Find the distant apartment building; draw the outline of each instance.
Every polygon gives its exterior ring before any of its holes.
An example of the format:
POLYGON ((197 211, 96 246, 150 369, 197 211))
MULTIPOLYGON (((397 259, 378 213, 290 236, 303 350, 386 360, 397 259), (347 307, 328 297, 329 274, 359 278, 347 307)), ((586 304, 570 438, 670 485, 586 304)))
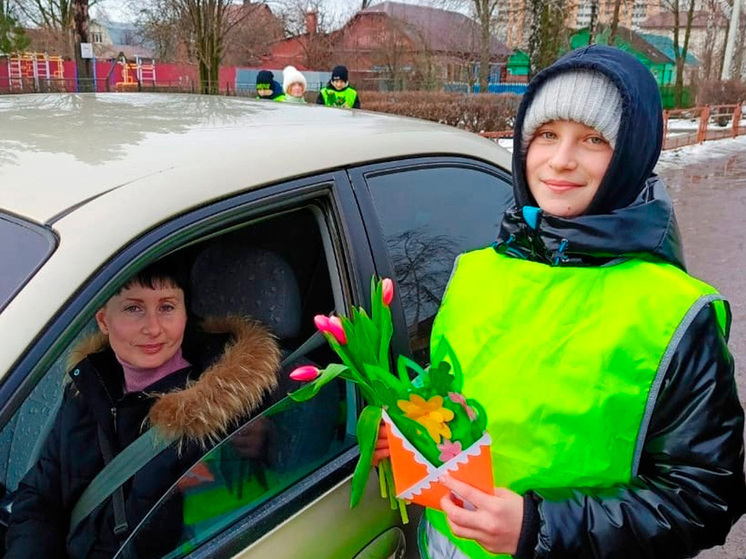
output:
MULTIPOLYGON (((528 45, 528 39, 530 32, 530 4, 528 0, 507 0, 502 17, 502 26, 506 44, 510 47, 525 49, 528 45)), ((596 24, 611 24, 613 17, 615 0, 570 0, 567 5, 568 10, 566 25, 573 29, 581 29, 590 25, 595 4, 596 24)), ((619 25, 632 29, 638 29, 641 23, 662 10, 662 0, 636 0, 620 2, 619 17, 619 25)))

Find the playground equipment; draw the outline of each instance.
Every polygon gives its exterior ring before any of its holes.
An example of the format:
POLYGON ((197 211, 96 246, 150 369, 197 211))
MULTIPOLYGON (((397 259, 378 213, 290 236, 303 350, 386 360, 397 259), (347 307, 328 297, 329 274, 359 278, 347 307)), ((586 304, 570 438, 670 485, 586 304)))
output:
POLYGON ((64 76, 64 69, 62 57, 45 53, 31 52, 7 54, 8 64, 9 88, 14 91, 22 91, 27 90, 31 91, 52 90, 53 82, 59 84, 57 89, 62 88, 64 76))
POLYGON ((155 59, 136 56, 134 62, 128 61, 125 55, 120 53, 118 64, 121 65, 121 81, 116 81, 116 91, 130 91, 139 89, 141 85, 146 84, 155 85, 156 81, 156 74, 155 59))

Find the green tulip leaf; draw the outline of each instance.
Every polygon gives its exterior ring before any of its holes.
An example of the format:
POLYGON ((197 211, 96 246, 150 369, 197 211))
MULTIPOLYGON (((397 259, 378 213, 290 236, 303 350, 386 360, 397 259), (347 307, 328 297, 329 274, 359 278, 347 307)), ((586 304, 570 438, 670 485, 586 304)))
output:
POLYGON ((360 452, 359 458, 353 474, 350 504, 351 508, 357 505, 362 497, 372 465, 372 460, 378 435, 379 427, 381 421, 382 409, 377 406, 366 406, 362 411, 358 419, 357 426, 357 435, 360 452))

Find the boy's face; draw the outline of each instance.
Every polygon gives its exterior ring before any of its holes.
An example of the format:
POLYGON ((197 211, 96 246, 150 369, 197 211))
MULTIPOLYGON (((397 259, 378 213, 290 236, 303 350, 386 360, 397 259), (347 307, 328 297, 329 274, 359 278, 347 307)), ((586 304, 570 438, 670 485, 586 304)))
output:
POLYGON ((273 92, 272 91, 271 86, 268 84, 258 84, 257 87, 257 92, 258 96, 262 97, 266 97, 271 96, 273 92))
POLYGON ((345 88, 347 84, 348 83, 344 80, 340 78, 336 78, 331 80, 331 83, 333 87, 337 90, 341 90, 345 88))
POLYGON ((613 153, 613 148, 596 130, 585 125, 570 121, 554 121, 544 124, 538 128, 528 148, 526 156, 526 175, 529 189, 540 208, 547 213, 561 217, 575 217, 584 214, 594 197, 607 170, 613 153))

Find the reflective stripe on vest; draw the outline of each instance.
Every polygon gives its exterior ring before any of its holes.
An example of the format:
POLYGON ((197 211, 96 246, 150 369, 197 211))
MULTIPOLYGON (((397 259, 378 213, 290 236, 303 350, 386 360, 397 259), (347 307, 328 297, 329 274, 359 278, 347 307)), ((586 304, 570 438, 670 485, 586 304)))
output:
MULTIPOLYGON (((606 487, 630 481, 635 476, 650 417, 663 377, 681 336, 702 306, 714 301, 717 317, 725 333, 728 313, 722 297, 711 287, 669 264, 633 259, 605 267, 555 267, 501 255, 489 248, 460 256, 433 327, 432 344, 444 335, 453 347, 464 372, 464 394, 478 398, 488 413, 488 429, 492 437, 494 485, 507 487, 522 494, 529 489, 547 497, 560 498, 576 487, 606 487)), ((459 539, 449 533, 443 513, 427 510, 427 519, 470 557, 495 557, 472 541, 459 539)))
POLYGON ((353 88, 348 87, 342 91, 324 87, 321 91, 325 106, 337 106, 335 107, 346 106, 352 108, 356 99, 357 93, 353 88))

